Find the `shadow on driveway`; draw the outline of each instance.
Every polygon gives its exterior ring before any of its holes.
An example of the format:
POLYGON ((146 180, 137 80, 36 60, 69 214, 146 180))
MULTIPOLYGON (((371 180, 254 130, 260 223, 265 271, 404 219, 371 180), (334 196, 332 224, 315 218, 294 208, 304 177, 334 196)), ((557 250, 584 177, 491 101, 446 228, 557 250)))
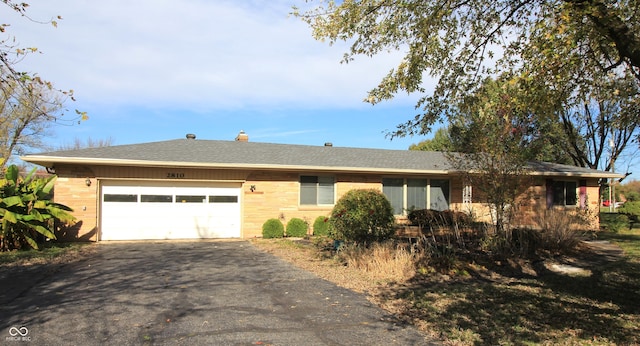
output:
POLYGON ((149 344, 232 345, 312 345, 427 344, 432 342, 411 326, 405 325, 367 301, 364 296, 332 284, 261 251, 244 241, 204 242, 163 242, 101 243, 93 255, 85 259, 55 268, 43 268, 11 277, 1 276, 3 286, 12 280, 22 290, 0 290, 0 343, 18 344, 29 339, 29 345, 149 344))

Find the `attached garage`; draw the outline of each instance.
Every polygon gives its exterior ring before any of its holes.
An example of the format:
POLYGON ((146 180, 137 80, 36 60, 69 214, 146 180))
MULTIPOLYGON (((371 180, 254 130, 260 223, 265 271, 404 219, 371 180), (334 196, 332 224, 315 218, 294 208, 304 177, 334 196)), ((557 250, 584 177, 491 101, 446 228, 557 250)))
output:
POLYGON ((101 235, 100 240, 127 240, 237 238, 241 237, 241 218, 240 195, 241 187, 239 183, 213 183, 206 185, 195 183, 120 181, 101 181, 101 235))

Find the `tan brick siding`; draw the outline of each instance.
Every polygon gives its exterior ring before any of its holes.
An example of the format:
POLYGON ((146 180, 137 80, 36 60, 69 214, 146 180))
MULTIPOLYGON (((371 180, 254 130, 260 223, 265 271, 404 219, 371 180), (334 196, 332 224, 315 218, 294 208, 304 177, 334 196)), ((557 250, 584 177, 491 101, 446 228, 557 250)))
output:
MULTIPOLYGON (((99 183, 105 179, 140 180, 155 181, 159 184, 210 182, 237 182, 242 184, 241 198, 242 238, 260 237, 262 225, 268 218, 278 218, 285 224, 294 217, 306 220, 310 226, 309 233, 316 217, 329 215, 333 205, 321 206, 304 206, 299 204, 299 172, 231 170, 117 167, 103 166, 82 167, 78 166, 62 166, 55 169, 59 177, 55 190, 55 200, 74 209, 73 213, 79 221, 77 226, 65 230, 63 235, 68 238, 74 238, 93 241, 97 240, 99 224, 99 183), (86 178, 92 179, 92 186, 86 186, 86 178)), ((335 197, 336 201, 350 189, 376 189, 382 191, 382 174, 350 174, 336 173, 335 197)), ((520 200, 518 205, 519 217, 517 222, 525 224, 532 222, 535 210, 546 203, 544 179, 537 179, 536 182, 520 200)), ((462 203, 462 178, 452 177, 450 185, 450 210, 466 211, 462 203)), ((478 189, 474 188, 472 210, 477 219, 489 222, 491 218, 490 210, 486 204, 480 202, 481 198, 478 189)), ((597 216, 598 204, 598 187, 596 179, 589 179, 587 190, 590 210, 597 216)), ((422 178, 447 179, 443 176, 423 176, 422 178)), ((305 175, 327 175, 326 173, 306 172, 305 175)), ((591 225, 597 229, 597 217, 591 225)))
POLYGON ((54 201, 65 205, 73 209, 72 214, 76 217, 77 221, 75 225, 62 228, 58 235, 61 240, 66 240, 97 241, 98 226, 97 221, 98 206, 97 183, 95 179, 91 179, 91 186, 87 186, 86 182, 86 177, 82 178, 59 177, 56 182, 54 193, 54 201))

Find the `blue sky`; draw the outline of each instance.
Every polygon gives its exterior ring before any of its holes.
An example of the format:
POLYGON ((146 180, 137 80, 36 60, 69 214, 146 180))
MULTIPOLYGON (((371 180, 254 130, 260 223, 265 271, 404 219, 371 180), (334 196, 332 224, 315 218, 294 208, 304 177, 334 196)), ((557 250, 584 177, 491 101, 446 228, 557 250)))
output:
MULTIPOLYGON (((36 21, 46 21, 60 15, 58 27, 31 22, 0 5, 3 22, 11 24, 7 33, 14 36, 21 47, 38 47, 42 53, 29 55, 18 65, 18 69, 37 73, 60 89, 73 89, 77 101, 65 103, 71 114, 75 108, 87 112, 90 119, 74 126, 55 126, 47 141, 53 148, 79 140, 112 138, 114 145, 184 138, 186 133, 195 133, 199 139, 233 140, 240 130, 244 130, 252 141, 278 143, 319 145, 330 141, 336 146, 405 149, 427 137, 412 137, 389 140, 384 134, 415 115, 416 95, 400 95, 393 100, 373 106, 362 101, 370 90, 400 61, 402 52, 391 52, 373 57, 359 57, 352 63, 341 65, 340 61, 348 48, 346 44, 332 45, 314 40, 307 25, 289 14, 293 5, 304 6, 304 1, 288 0, 254 1, 165 0, 105 1, 83 0, 31 0, 27 14, 36 21)), ((635 147, 616 163, 617 171, 636 170, 632 178, 640 174, 640 168, 632 159, 639 151, 635 147)), ((425 90, 432 90, 433 81, 425 80, 425 90)))
POLYGON ((19 69, 34 72, 54 83, 57 88, 74 90, 77 102, 66 102, 67 109, 86 111, 90 119, 76 126, 56 126, 48 141, 53 147, 79 140, 112 138, 115 145, 184 138, 186 133, 195 133, 199 139, 234 139, 240 130, 245 130, 251 141, 319 145, 330 142, 337 146, 404 149, 424 138, 387 139, 384 134, 415 115, 415 97, 403 96, 390 102, 373 106, 362 101, 368 92, 400 59, 400 53, 391 53, 373 58, 361 58, 350 64, 339 63, 348 46, 339 44, 334 46, 314 40, 307 25, 288 14, 296 1, 217 1, 195 0, 180 1, 148 0, 125 1, 53 0, 32 0, 27 13, 35 20, 46 21, 58 15, 62 16, 57 28, 31 22, 1 7, 0 14, 11 26, 8 32, 16 37, 22 47, 38 47, 43 54, 30 55, 18 65, 19 69))

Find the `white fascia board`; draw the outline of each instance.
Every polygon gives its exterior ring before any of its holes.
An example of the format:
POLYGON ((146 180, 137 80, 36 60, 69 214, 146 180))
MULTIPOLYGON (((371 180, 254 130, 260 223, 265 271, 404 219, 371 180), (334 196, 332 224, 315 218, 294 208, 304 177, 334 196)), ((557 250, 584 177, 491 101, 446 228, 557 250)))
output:
POLYGON ((21 157, 22 160, 47 167, 55 166, 55 164, 86 165, 126 166, 135 167, 171 167, 190 168, 213 169, 247 169, 288 171, 315 171, 361 173, 411 174, 436 174, 445 175, 451 172, 444 170, 428 170, 377 168, 357 167, 327 166, 311 166, 289 165, 227 163, 180 162, 172 161, 125 160, 121 159, 111 159, 67 157, 57 157, 47 156, 29 155, 21 157))

